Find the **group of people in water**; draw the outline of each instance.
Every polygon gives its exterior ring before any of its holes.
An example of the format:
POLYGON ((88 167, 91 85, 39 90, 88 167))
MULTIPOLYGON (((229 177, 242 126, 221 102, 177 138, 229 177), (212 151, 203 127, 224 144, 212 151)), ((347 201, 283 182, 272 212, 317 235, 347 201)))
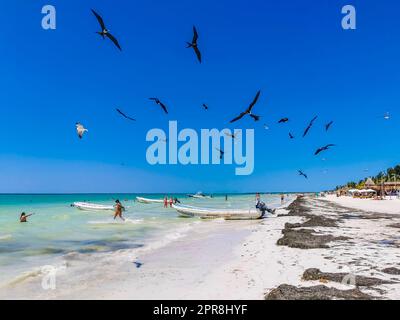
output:
POLYGON ((173 204, 180 203, 180 201, 175 197, 176 198, 170 197, 169 201, 168 198, 168 196, 165 196, 164 199, 164 208, 168 208, 168 206, 172 208, 173 206, 173 204))

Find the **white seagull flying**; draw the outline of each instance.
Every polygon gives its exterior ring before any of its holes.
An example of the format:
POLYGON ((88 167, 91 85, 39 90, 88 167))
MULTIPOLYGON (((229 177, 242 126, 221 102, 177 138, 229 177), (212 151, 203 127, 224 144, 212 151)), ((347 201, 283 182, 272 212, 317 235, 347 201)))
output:
POLYGON ((79 138, 82 139, 83 136, 85 132, 88 132, 88 128, 87 130, 82 124, 78 122, 77 124, 76 122, 76 130, 79 138))

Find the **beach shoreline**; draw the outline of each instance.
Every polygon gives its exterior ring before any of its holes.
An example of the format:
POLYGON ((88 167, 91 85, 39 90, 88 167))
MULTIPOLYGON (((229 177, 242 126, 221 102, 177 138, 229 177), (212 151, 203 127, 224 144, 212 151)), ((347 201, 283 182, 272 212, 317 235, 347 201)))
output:
MULTIPOLYGON (((17 291, 2 298, 39 299, 69 299, 76 300, 99 299, 146 300, 252 300, 275 299, 400 299, 399 236, 400 215, 350 209, 325 199, 308 196, 297 198, 285 209, 279 209, 276 215, 259 221, 233 221, 215 220, 196 223, 187 233, 153 250, 138 249, 134 252, 130 250, 116 252, 107 256, 100 268, 96 268, 93 273, 79 274, 79 269, 72 274, 61 274, 57 280, 57 289, 53 291, 39 291, 32 297, 17 291), (355 282, 346 282, 350 276, 355 282)), ((70 257, 69 263, 72 267, 79 258, 70 257)), ((37 279, 31 282, 32 287, 40 285, 37 279)))

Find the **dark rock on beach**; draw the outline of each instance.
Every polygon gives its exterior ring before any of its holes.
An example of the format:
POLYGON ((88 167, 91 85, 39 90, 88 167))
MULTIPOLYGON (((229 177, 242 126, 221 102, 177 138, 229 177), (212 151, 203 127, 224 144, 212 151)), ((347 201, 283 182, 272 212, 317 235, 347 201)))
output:
POLYGON ((336 220, 328 218, 321 216, 310 216, 310 219, 303 223, 302 224, 298 223, 294 224, 288 223, 285 224, 285 229, 301 228, 310 227, 338 227, 336 220))
POLYGON ((386 268, 382 270, 382 272, 387 274, 394 275, 400 275, 400 269, 399 269, 392 267, 390 268, 386 268))
POLYGON ((303 197, 297 197, 287 208, 288 211, 289 209, 289 213, 284 215, 278 215, 278 217, 281 216, 301 216, 305 217, 309 216, 309 212, 312 211, 307 207, 305 205, 305 198, 303 197))
POLYGON ((295 224, 290 223, 286 223, 284 227, 284 229, 290 229, 301 228, 302 226, 302 224, 300 223, 293 223, 295 224))
POLYGON ((284 236, 277 241, 277 245, 286 246, 293 248, 305 249, 328 248, 330 247, 326 244, 332 241, 344 240, 348 240, 348 237, 335 237, 331 235, 318 235, 315 230, 309 229, 284 229, 282 232, 284 236))
MULTIPOLYGON (((343 281, 349 276, 349 273, 326 273, 322 272, 318 269, 313 268, 311 269, 307 269, 304 273, 302 279, 306 281, 329 281, 341 283, 343 281)), ((354 275, 354 283, 357 287, 360 286, 370 287, 378 285, 387 284, 393 284, 393 282, 376 278, 370 277, 360 276, 354 275)))
POLYGON ((310 287, 297 287, 285 284, 278 286, 278 288, 274 289, 265 296, 265 300, 371 300, 375 297, 362 293, 359 289, 344 290, 340 290, 335 288, 330 288, 322 285, 310 287))

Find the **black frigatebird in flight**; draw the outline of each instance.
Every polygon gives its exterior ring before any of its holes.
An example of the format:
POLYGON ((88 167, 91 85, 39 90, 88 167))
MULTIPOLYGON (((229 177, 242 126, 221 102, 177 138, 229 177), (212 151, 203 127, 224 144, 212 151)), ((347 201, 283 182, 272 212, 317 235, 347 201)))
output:
POLYGON ((236 138, 240 132, 235 133, 237 134, 233 133, 231 133, 228 131, 223 132, 226 134, 224 135, 231 137, 232 139, 236 139, 236 138))
POLYGON ((308 177, 302 170, 298 170, 299 175, 305 177, 307 180, 308 178, 308 177))
POLYGON ((333 121, 331 121, 325 125, 325 130, 328 131, 329 130, 333 123, 333 121))
POLYGON ((261 91, 258 91, 255 97, 247 109, 238 116, 229 122, 232 123, 233 123, 241 119, 246 115, 248 115, 254 119, 255 121, 259 121, 260 120, 260 116, 259 116, 252 114, 252 110, 254 106, 257 102, 259 98, 261 91))
POLYGON ((220 153, 220 159, 224 159, 223 158, 225 152, 222 150, 218 148, 215 149, 218 150, 220 153))
POLYGON ((119 109, 117 107, 116 111, 122 116, 127 119, 132 121, 136 121, 137 120, 128 116, 123 112, 119 109))
POLYGON ((153 101, 163 109, 166 114, 168 114, 168 111, 166 106, 157 98, 150 98, 148 99, 153 101))
POLYGON ((95 32, 98 34, 104 39, 106 37, 110 39, 118 49, 122 51, 122 50, 117 40, 109 31, 106 27, 102 18, 97 12, 92 9, 91 10, 92 12, 95 16, 100 24, 101 30, 100 32, 95 32))
POLYGON ((314 155, 317 155, 324 151, 328 150, 331 147, 336 146, 333 144, 329 144, 323 147, 318 148, 316 151, 314 155))
POLYGON ((319 116, 315 116, 310 122, 308 126, 305 130, 303 134, 303 138, 305 137, 313 125, 315 121, 318 117, 319 116))
POLYGON ((187 42, 187 48, 193 48, 194 51, 196 55, 199 62, 201 63, 203 61, 201 61, 202 59, 200 49, 199 51, 197 40, 198 42, 198 34, 195 26, 193 26, 193 35, 192 42, 187 42))

